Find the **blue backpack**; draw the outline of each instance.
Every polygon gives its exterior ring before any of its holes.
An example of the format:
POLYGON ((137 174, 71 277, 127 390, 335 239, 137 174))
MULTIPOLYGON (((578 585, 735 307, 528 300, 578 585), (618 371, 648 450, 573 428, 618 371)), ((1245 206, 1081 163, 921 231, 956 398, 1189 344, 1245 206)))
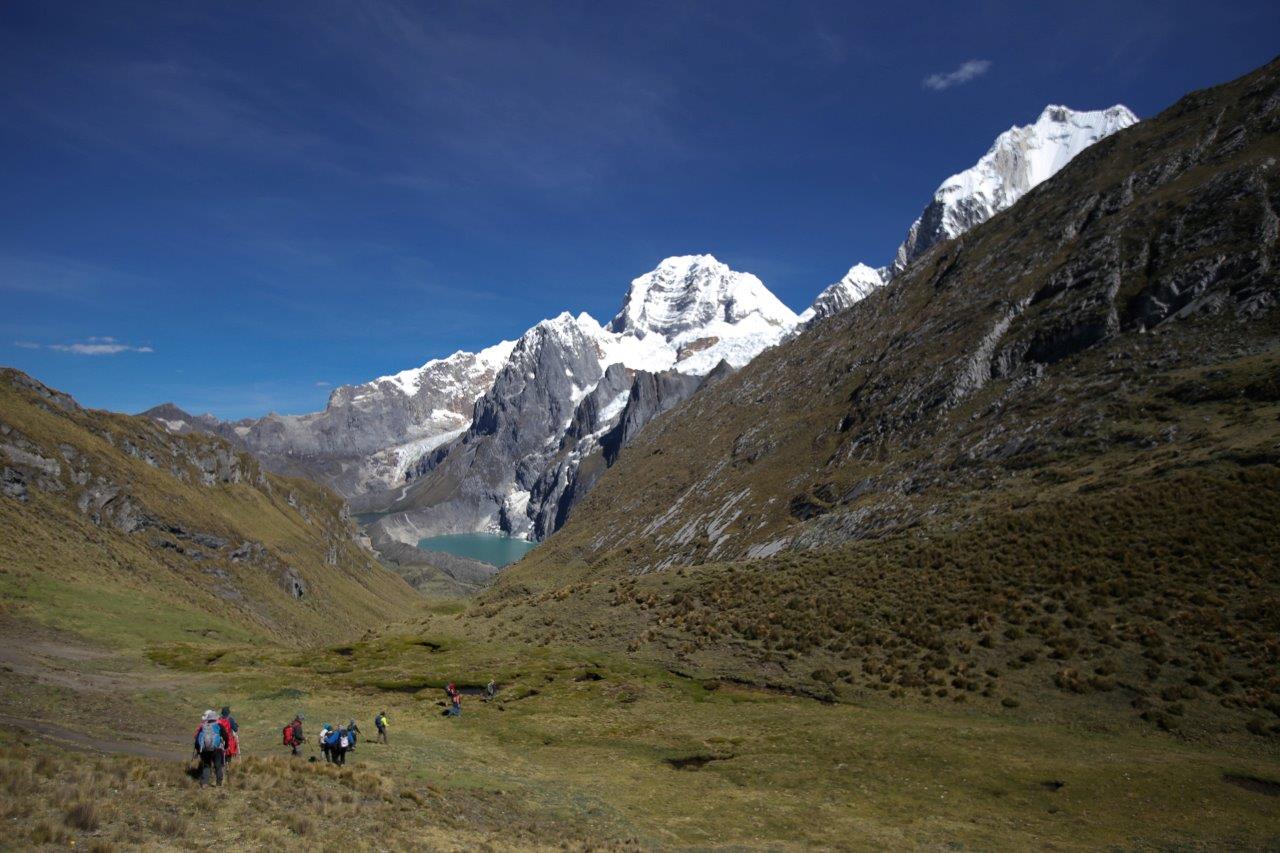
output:
POLYGON ((206 752, 224 749, 224 743, 221 725, 216 722, 204 722, 197 736, 197 745, 200 752, 206 752))

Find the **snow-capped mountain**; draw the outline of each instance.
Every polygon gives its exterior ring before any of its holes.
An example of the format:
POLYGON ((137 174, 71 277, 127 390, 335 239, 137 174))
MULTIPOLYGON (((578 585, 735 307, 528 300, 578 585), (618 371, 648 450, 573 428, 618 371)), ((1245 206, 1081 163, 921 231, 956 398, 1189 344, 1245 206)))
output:
POLYGON ((323 412, 297 416, 270 415, 234 423, 195 419, 173 407, 156 408, 153 419, 167 427, 217 432, 250 449, 276 470, 322 479, 347 497, 357 512, 395 512, 401 541, 429 533, 498 529, 521 535, 543 536, 564 520, 568 503, 590 486, 576 477, 579 462, 587 452, 603 455, 602 438, 625 417, 628 425, 613 440, 626 441, 650 419, 693 392, 720 363, 738 368, 794 331, 799 319, 753 275, 733 270, 710 255, 671 257, 631 282, 618 315, 605 328, 589 315, 564 313, 535 325, 516 341, 505 341, 475 353, 462 352, 358 385, 336 388, 323 412), (549 467, 558 471, 559 486, 545 478, 549 467), (644 389, 629 406, 637 381, 644 389), (563 449, 568 438, 575 450, 563 449))
POLYGON ((921 216, 913 223, 889 268, 889 277, 895 275, 938 242, 961 234, 1011 206, 1027 192, 1053 175, 1084 149, 1104 138, 1138 122, 1137 116, 1125 106, 1117 105, 1099 111, 1075 111, 1065 106, 1048 105, 1033 124, 1013 127, 998 136, 990 149, 974 166, 949 178, 941 184, 921 216))
POLYGON ((540 538, 555 530, 627 442, 652 419, 697 391, 707 380, 744 365, 806 324, 847 308, 884 284, 935 243, 961 234, 1008 207, 1094 142, 1138 120, 1123 106, 1087 113, 1050 105, 1034 124, 1005 131, 975 166, 943 182, 889 266, 878 269, 857 263, 798 317, 754 275, 733 270, 710 255, 671 256, 631 282, 619 311, 605 327, 587 314, 563 314, 535 325, 518 340, 427 362, 420 367, 334 390, 324 411, 303 416, 271 416, 229 424, 192 418, 179 410, 155 409, 154 420, 173 430, 215 431, 241 443, 277 470, 324 480, 350 499, 356 511, 388 513, 381 532, 408 542, 432 533, 496 530, 540 538))
POLYGON ((777 298, 752 274, 734 271, 710 255, 667 257, 656 269, 633 280, 622 307, 606 329, 624 339, 651 340, 653 335, 665 340, 676 356, 666 364, 651 362, 640 366, 650 370, 678 369, 681 373, 703 375, 715 367, 722 359, 739 368, 764 349, 779 342, 798 322, 797 316, 777 298))
POLYGON ((331 394, 324 411, 302 415, 271 415, 229 423, 205 415, 195 418, 168 404, 143 413, 171 432, 197 431, 218 433, 255 453, 274 470, 321 479, 348 498, 403 482, 405 469, 430 450, 461 435, 470 426, 475 401, 488 389, 516 343, 506 340, 477 353, 459 352, 444 358, 431 360, 419 367, 357 385, 337 387, 331 394))
POLYGON ((1013 127, 998 136, 989 150, 974 166, 947 179, 938 188, 929 204, 908 230, 907 236, 889 265, 876 269, 860 263, 855 265, 844 278, 825 289, 799 318, 804 324, 845 309, 889 281, 936 244, 962 234, 1015 204, 1023 195, 1052 176, 1088 146, 1139 121, 1137 116, 1121 104, 1098 111, 1076 111, 1060 105, 1049 105, 1033 124, 1013 127))
POLYGON ((628 439, 650 419, 691 394, 718 365, 740 366, 793 331, 799 319, 753 275, 734 271, 708 254, 668 258, 651 272, 632 280, 621 311, 606 328, 586 314, 564 314, 536 325, 518 341, 489 391, 477 401, 471 426, 459 441, 426 457, 409 473, 419 480, 388 508, 395 513, 379 522, 382 532, 405 541, 436 533, 491 530, 526 536, 544 536, 564 521, 568 502, 580 497, 590 485, 576 477, 583 458, 593 458, 593 471, 610 465, 614 456, 605 457, 606 437, 624 420, 627 425, 614 440, 628 439))
POLYGON ((819 320, 845 309, 864 298, 885 283, 883 272, 860 263, 853 266, 842 279, 823 290, 808 309, 799 316, 801 322, 806 323, 819 320))

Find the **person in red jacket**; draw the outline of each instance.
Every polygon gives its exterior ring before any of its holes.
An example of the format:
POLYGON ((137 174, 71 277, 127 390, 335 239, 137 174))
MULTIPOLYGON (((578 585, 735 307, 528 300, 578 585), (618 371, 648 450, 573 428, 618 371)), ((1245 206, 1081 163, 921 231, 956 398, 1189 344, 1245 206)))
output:
POLYGON ((238 739, 238 726, 228 707, 224 706, 221 711, 218 721, 223 730, 226 745, 225 759, 228 764, 239 754, 238 739))

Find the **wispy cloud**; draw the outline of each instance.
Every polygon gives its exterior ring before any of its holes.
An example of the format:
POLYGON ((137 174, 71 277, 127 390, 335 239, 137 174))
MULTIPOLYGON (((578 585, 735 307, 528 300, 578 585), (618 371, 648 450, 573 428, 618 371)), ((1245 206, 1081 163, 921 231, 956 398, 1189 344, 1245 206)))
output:
POLYGON ((965 62, 950 72, 932 74, 923 79, 922 84, 925 88, 935 91, 943 91, 952 87, 965 84, 986 74, 992 66, 993 62, 983 59, 973 59, 965 62))
POLYGON ((114 355, 128 352, 139 353, 153 353, 154 349, 148 345, 135 345, 124 343, 111 336, 94 336, 81 341, 69 343, 42 344, 26 341, 15 341, 14 346, 27 349, 47 348, 51 350, 79 355, 95 356, 114 355))
POLYGON ((321 388, 326 388, 331 386, 331 383, 324 381, 317 381, 314 383, 314 387, 321 388))

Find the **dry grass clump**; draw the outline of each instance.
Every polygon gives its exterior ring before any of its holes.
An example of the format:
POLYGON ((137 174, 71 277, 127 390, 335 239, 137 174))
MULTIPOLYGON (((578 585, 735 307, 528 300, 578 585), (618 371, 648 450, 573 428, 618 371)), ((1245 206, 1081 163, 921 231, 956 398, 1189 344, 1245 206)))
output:
POLYGON ((14 842, 19 846, 68 845, 131 849, 180 844, 218 845, 221 840, 268 849, 313 849, 322 834, 326 846, 363 850, 373 838, 380 849, 408 849, 432 845, 431 839, 449 838, 451 843, 488 846, 498 839, 528 831, 539 836, 587 840, 552 817, 530 823, 508 812, 508 803, 492 804, 482 792, 443 793, 363 767, 339 768, 281 757, 249 756, 237 763, 229 788, 199 790, 182 763, 125 756, 98 757, 22 740, 0 729, 0 815, 26 828, 14 842))
POLYGON ((92 802, 82 801, 74 804, 66 810, 65 821, 68 827, 88 832, 95 831, 100 825, 101 821, 98 807, 92 802))

